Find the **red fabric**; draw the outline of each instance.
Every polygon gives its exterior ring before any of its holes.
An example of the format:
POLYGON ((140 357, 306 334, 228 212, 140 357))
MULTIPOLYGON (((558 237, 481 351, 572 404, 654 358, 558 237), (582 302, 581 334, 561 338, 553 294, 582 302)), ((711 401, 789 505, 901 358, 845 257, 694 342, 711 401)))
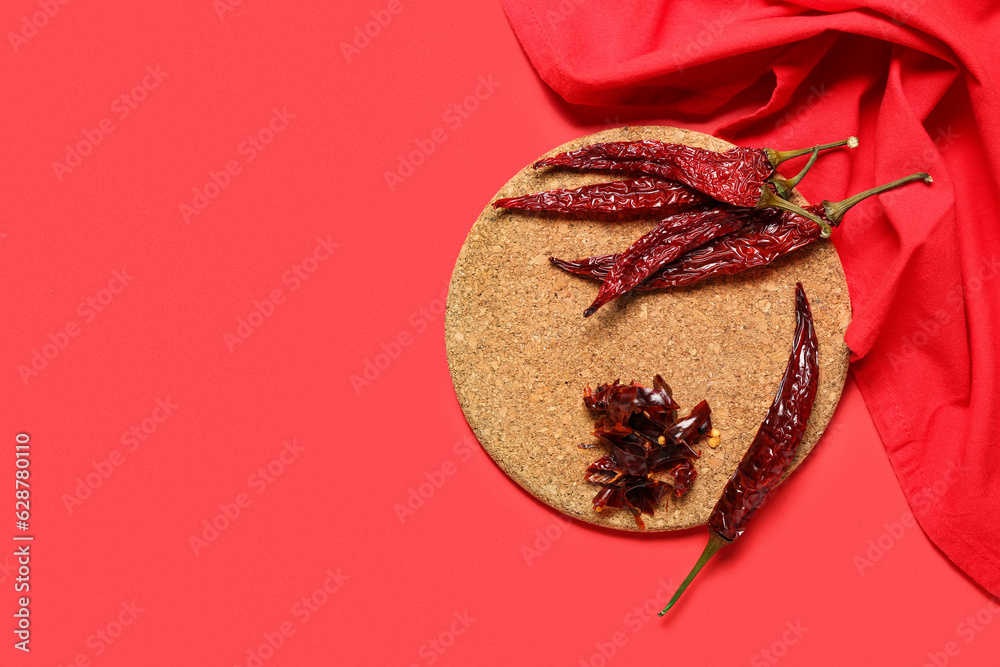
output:
MULTIPOLYGON (((833 237, 845 267, 854 311, 846 340, 853 353, 853 369, 904 492, 923 529, 947 556, 993 595, 1000 595, 1000 453, 993 430, 998 421, 996 323, 1000 322, 1000 203, 992 175, 1000 171, 1000 111, 994 81, 1000 67, 1000 16, 976 0, 942 3, 917 0, 860 3, 827 1, 769 4, 759 1, 602 3, 591 0, 502 0, 510 21, 540 76, 570 103, 654 107, 656 116, 678 125, 687 121, 741 144, 791 150, 856 134, 862 145, 848 156, 844 150, 823 157, 800 188, 810 200, 835 200, 916 171, 930 172, 934 185, 913 184, 853 208, 833 237)), ((864 494, 845 480, 845 493, 864 494)))

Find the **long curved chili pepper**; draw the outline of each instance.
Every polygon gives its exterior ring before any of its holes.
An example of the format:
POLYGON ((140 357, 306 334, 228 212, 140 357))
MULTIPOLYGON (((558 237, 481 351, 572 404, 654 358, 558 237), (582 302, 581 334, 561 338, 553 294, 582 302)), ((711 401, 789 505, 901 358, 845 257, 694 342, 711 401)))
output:
MULTIPOLYGON (((708 278, 737 273, 752 268, 768 264, 781 256, 819 239, 819 228, 810 222, 806 224, 796 219, 786 219, 786 215, 774 212, 760 211, 757 219, 735 232, 715 239, 683 255, 673 262, 662 267, 634 289, 638 291, 647 291, 688 285, 708 278)), ((550 257, 550 263, 565 271, 604 283, 620 255, 613 254, 589 257, 578 261, 568 261, 550 257)))
POLYGON ((753 441, 722 493, 709 518, 709 541, 701 557, 660 615, 664 615, 675 603, 697 574, 716 552, 742 535, 747 525, 788 470, 798 450, 811 412, 818 386, 818 342, 808 302, 802 284, 796 284, 796 325, 791 354, 773 402, 753 441))
MULTIPOLYGON (((778 177, 775 168, 787 159, 845 145, 857 147, 857 139, 852 137, 846 140, 795 151, 777 151, 765 148, 759 149, 737 147, 721 153, 680 144, 672 144, 651 140, 599 143, 540 160, 533 166, 558 166, 589 170, 606 170, 638 172, 678 181, 694 188, 722 202, 750 208, 776 207, 802 214, 802 210, 774 194, 769 184, 773 183, 781 196, 787 196, 791 189, 789 183, 778 177)), ((799 174, 791 185, 796 184, 803 174, 799 174)), ((823 229, 826 223, 814 220, 823 229)), ((807 212, 804 217, 812 218, 807 212)))
POLYGON ((492 203, 494 208, 509 208, 535 212, 555 212, 573 215, 597 215, 614 219, 637 215, 676 213, 710 201, 709 196, 681 183, 654 177, 639 178, 589 185, 574 189, 558 189, 529 194, 518 197, 498 199, 492 203))
POLYGON ((639 285, 663 266, 673 261, 684 253, 700 246, 714 238, 735 232, 758 217, 758 212, 753 209, 726 207, 686 212, 669 217, 633 243, 630 247, 620 254, 604 280, 594 301, 584 312, 584 317, 588 317, 605 304, 639 285))
MULTIPOLYGON (((534 165, 536 169, 541 166, 559 166, 592 171, 596 170, 603 171, 634 172, 658 175, 663 180, 684 187, 675 178, 679 172, 676 167, 653 160, 634 160, 618 159, 601 155, 601 151, 595 151, 594 155, 587 157, 579 156, 569 157, 569 152, 541 160, 534 165)), ((814 164, 820 150, 846 144, 856 148, 856 139, 852 137, 846 141, 785 153, 783 159, 811 153, 810 159, 797 175, 790 179, 782 179, 776 172, 768 179, 780 196, 786 199, 790 197, 793 189, 805 176, 814 164)), ((612 144, 595 144, 594 146, 607 146, 612 144)), ((722 155, 710 151, 710 155, 722 155)), ((558 189, 549 192, 560 192, 558 189)), ((692 188, 696 193, 700 191, 692 188)), ((669 146, 674 144, 663 144, 669 146)))
MULTIPOLYGON (((785 211, 759 210, 754 220, 735 232, 715 239, 681 256, 673 262, 662 267, 634 289, 645 291, 688 285, 708 278, 732 274, 771 263, 780 256, 804 246, 820 238, 821 230, 809 221, 785 211)), ((833 203, 825 200, 807 208, 833 226, 839 225, 846 211, 865 198, 916 180, 933 181, 927 173, 918 173, 863 192, 841 201, 833 203)), ((575 262, 550 258, 554 265, 568 272, 604 282, 620 256, 613 254, 586 258, 575 262)))

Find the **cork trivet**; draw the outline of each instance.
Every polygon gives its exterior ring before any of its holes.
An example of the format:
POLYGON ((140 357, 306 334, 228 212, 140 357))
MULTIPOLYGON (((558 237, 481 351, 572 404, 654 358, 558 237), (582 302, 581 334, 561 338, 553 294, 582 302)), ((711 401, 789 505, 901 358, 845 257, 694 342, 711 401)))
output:
MULTIPOLYGON (((782 258, 766 267, 673 290, 630 294, 603 307, 591 318, 581 316, 598 291, 598 283, 557 270, 546 260, 550 255, 570 259, 622 251, 653 225, 654 220, 610 223, 492 209, 488 203, 461 248, 450 284, 446 317, 447 356, 458 400, 477 438, 496 463, 515 481, 540 500, 572 517, 610 528, 637 530, 630 513, 618 510, 595 513, 591 501, 599 487, 582 479, 586 466, 605 453, 603 448, 584 450, 576 445, 593 442, 594 421, 582 402, 583 388, 619 379, 651 386, 653 375, 660 372, 673 389, 683 414, 704 397, 712 408, 713 425, 722 433, 717 449, 700 442, 701 458, 695 462, 699 476, 683 499, 668 499, 645 523, 649 531, 684 529, 704 524, 767 411, 789 357, 794 327, 794 285, 801 280, 810 301, 819 339, 820 384, 817 399, 795 466, 812 450, 832 416, 845 382, 849 352, 842 339, 851 314, 843 270, 832 244, 821 240, 782 258)), ((601 141, 653 139, 723 151, 733 146, 725 141, 690 130, 653 126, 614 128, 554 148, 548 155, 601 141)), ((553 188, 570 188, 624 176, 541 169, 536 171, 529 165, 512 178, 496 196, 510 197, 553 188)))

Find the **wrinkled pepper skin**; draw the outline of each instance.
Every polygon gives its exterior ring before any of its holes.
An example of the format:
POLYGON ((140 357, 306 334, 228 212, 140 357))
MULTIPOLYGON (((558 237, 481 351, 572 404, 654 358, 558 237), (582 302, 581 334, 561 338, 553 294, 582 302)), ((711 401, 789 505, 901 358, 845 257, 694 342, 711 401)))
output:
POLYGON ((768 180, 775 172, 775 168, 770 161, 765 149, 737 147, 721 153, 681 144, 673 144, 652 140, 598 143, 541 160, 534 166, 557 166, 593 170, 629 171, 646 174, 680 182, 719 201, 750 208, 757 205, 768 180))
MULTIPOLYGON (((751 210, 730 207, 731 214, 744 216, 745 225, 733 232, 718 236, 698 247, 684 252, 673 261, 665 264, 631 289, 646 291, 688 285, 709 278, 737 273, 752 268, 767 265, 782 255, 791 252, 823 237, 825 230, 839 225, 845 213, 864 199, 918 180, 931 184, 933 180, 928 173, 919 172, 857 194, 839 202, 823 201, 800 210, 816 220, 789 210, 770 208, 751 210)), ((603 282, 607 280, 620 258, 619 254, 588 257, 574 262, 549 257, 552 263, 563 270, 603 282)), ((670 217, 659 224, 666 224, 670 217)))
POLYGON ((757 218, 753 209, 727 207, 692 211, 672 216, 659 223, 652 230, 635 241, 629 248, 619 255, 608 272, 592 305, 583 313, 587 318, 605 304, 641 284, 662 267, 672 262, 683 254, 699 247, 717 237, 731 234, 757 218))
POLYGON ((818 387, 818 342, 809 304, 800 282, 796 287, 796 325, 792 349, 787 366, 771 406, 748 450, 728 482, 709 519, 708 529, 723 539, 732 542, 742 535, 748 523, 788 470, 799 449, 812 410, 818 387))
POLYGON ((812 409, 818 386, 818 343, 809 305, 802 284, 796 284, 796 324, 790 357, 774 399, 754 439, 727 483, 708 520, 708 542, 701 556, 659 616, 666 615, 708 561, 722 548, 731 544, 742 535, 747 525, 789 469, 799 449, 812 409))
POLYGON ((680 183, 655 177, 648 177, 589 185, 574 189, 558 189, 524 195, 519 197, 498 199, 492 203, 494 208, 507 208, 535 212, 551 212, 580 217, 592 216, 612 220, 651 215, 670 215, 710 202, 709 196, 680 183))
POLYGON ((609 452, 586 468, 584 480, 601 486, 593 500, 594 509, 598 512, 607 509, 626 509, 631 513, 639 530, 646 529, 641 514, 653 515, 663 496, 672 489, 674 497, 680 497, 686 493, 697 476, 693 461, 700 456, 691 446, 697 438, 711 431, 711 410, 706 401, 702 401, 684 418, 678 419, 678 404, 673 400, 671 388, 656 374, 652 390, 637 384, 621 385, 618 381, 600 386, 592 393, 588 387, 584 395, 584 403, 596 416, 596 427, 593 434, 609 452), (652 473, 662 473, 670 477, 668 482, 651 477, 652 473))
MULTIPOLYGON (((779 257, 820 239, 821 228, 810 220, 790 212, 771 209, 750 210, 747 215, 749 222, 734 232, 720 236, 679 256, 672 262, 661 267, 632 289, 647 291, 688 285, 710 278, 738 273, 748 269, 767 265, 779 257)), ((615 254, 587 258, 573 262, 550 257, 552 264, 565 271, 603 282, 608 278, 619 257, 615 254)), ((807 209, 826 220, 822 205, 815 205, 807 209)))

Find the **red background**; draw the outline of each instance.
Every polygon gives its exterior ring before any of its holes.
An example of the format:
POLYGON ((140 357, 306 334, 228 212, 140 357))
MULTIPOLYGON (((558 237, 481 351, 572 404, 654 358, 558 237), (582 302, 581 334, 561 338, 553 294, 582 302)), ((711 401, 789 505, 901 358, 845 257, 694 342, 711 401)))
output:
MULTIPOLYGON (((718 556, 670 616, 656 621, 640 610, 681 580, 702 549, 704 533, 632 537, 569 522, 513 485, 474 442, 454 397, 444 352, 441 298, 461 243, 479 212, 511 174, 552 146, 608 126, 639 122, 704 126, 651 113, 571 108, 536 77, 496 2, 307 3, 254 0, 177 4, 11 0, 0 11, 4 149, 0 185, 0 310, 4 315, 0 486, 14 536, 14 437, 21 430, 31 434, 31 653, 16 651, 12 632, 0 650, 2 664, 248 665, 268 634, 280 648, 262 653, 267 665, 752 664, 990 665, 1000 649, 1000 607, 944 558, 917 528, 903 525, 908 509, 867 412, 852 381, 823 442, 731 553, 718 556), (277 290, 279 302, 242 343, 225 339, 277 290), (203 526, 239 500, 247 506, 208 542, 203 526), (341 579, 307 613, 301 601, 323 587, 329 569, 341 579), (385 177, 415 152, 418 166, 390 185, 385 177), (409 514, 398 511, 425 482, 423 503, 409 514), (162 422, 151 421, 159 399, 177 406, 162 422), (305 449, 276 466, 285 440, 305 449), (88 153, 67 171, 67 145, 88 153), (132 277, 127 284, 106 292, 115 270, 132 277), (368 42, 344 51, 368 23, 368 42), (180 205, 206 205, 186 222, 180 205), (108 468, 96 489, 77 486, 108 468), (314 255, 320 237, 337 248, 314 255), (123 434, 146 427, 139 445, 123 434), (268 463, 281 474, 254 477, 268 463)), ((0 610, 15 612, 13 539, 0 539, 0 610)), ((839 162, 818 163, 811 182, 839 162)))

